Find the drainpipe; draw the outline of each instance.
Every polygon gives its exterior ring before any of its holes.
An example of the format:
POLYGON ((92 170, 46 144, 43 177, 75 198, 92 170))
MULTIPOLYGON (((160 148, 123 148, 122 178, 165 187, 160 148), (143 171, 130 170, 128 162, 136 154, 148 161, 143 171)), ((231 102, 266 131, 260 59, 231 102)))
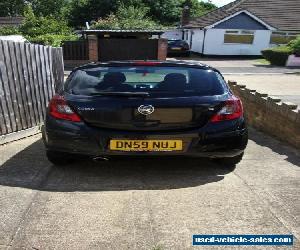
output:
POLYGON ((205 45, 205 41, 207 29, 204 28, 203 30, 204 32, 203 40, 202 49, 202 56, 204 53, 205 45))

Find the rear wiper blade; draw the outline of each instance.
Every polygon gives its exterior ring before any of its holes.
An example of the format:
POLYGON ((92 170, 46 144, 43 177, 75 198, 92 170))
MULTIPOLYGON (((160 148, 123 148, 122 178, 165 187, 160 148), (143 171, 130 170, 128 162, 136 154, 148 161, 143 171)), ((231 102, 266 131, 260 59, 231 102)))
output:
POLYGON ((130 96, 135 97, 135 96, 140 97, 146 97, 150 95, 149 92, 114 92, 105 91, 101 92, 98 92, 92 93, 89 95, 96 96, 100 96, 104 95, 109 96, 123 96, 128 97, 126 96, 132 97, 130 96))

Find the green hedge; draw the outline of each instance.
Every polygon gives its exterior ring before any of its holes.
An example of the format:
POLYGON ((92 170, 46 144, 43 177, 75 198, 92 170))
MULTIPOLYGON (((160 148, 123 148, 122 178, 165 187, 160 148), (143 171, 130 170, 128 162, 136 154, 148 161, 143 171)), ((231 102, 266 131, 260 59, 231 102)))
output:
POLYGON ((63 41, 69 41, 78 40, 78 37, 75 35, 59 35, 49 34, 46 34, 42 35, 33 37, 27 36, 25 37, 32 43, 34 43, 44 45, 49 45, 55 47, 59 47, 61 46, 63 41))
POLYGON ((18 35, 21 35, 21 32, 17 29, 19 28, 13 27, 7 27, 3 26, 5 27, 0 27, 0 36, 18 35))
POLYGON ((294 54, 298 54, 296 55, 300 56, 300 37, 299 35, 296 39, 291 41, 288 45, 291 49, 292 48, 294 54))
POLYGON ((279 47, 264 49, 266 50, 262 50, 262 54, 265 59, 269 61, 272 65, 285 66, 287 60, 289 55, 290 55, 293 53, 293 49, 287 46, 279 46, 279 47))

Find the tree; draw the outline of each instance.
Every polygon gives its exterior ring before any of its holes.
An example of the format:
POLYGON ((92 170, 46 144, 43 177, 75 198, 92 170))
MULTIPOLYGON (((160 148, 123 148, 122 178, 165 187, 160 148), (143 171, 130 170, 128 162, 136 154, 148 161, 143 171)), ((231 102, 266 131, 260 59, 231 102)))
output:
POLYGON ((70 0, 0 0, 0 16, 22 16, 26 8, 29 4, 32 8, 35 15, 40 16, 47 16, 51 15, 57 17, 57 18, 62 16, 62 13, 64 9, 67 5, 69 1, 70 0))
POLYGON ((70 34, 72 29, 68 27, 66 21, 62 20, 59 20, 51 16, 43 17, 45 16, 37 16, 35 15, 31 6, 27 6, 27 7, 24 13, 25 20, 23 24, 19 28, 21 32, 27 36, 32 37, 33 37, 46 34, 70 34))
POLYGON ((74 0, 70 1, 67 8, 66 15, 70 25, 77 28, 85 26, 85 22, 89 22, 93 20, 97 20, 99 18, 104 18, 111 14, 111 13, 115 13, 117 10, 118 5, 118 1, 116 0, 74 0))
POLYGON ((18 16, 23 15, 23 13, 25 6, 24 0, 0 0, 0 16, 18 16))
POLYGON ((195 0, 188 0, 186 1, 185 1, 184 5, 188 5, 190 7, 191 11, 191 16, 196 17, 202 16, 208 12, 213 10, 216 9, 216 6, 212 3, 210 1, 206 2, 195 0))
MULTIPOLYGON (((190 7, 192 16, 200 16, 216 8, 216 6, 210 2, 206 2, 195 0, 154 0, 156 1, 150 0, 141 0, 143 4, 149 8, 149 16, 159 23, 166 25, 173 25, 179 22, 181 17, 183 7, 187 5, 190 7)), ((124 3, 127 0, 123 0, 124 3)))
POLYGON ((28 0, 28 4, 29 2, 31 6, 35 15, 38 16, 48 16, 50 15, 55 17, 58 18, 62 17, 62 14, 64 7, 68 4, 67 0, 28 0))
POLYGON ((23 24, 17 29, 25 38, 31 42, 47 45, 57 46, 61 45, 62 41, 69 40, 76 40, 77 36, 72 33, 72 29, 68 26, 66 21, 57 19, 52 16, 46 16, 48 17, 40 16, 36 16, 32 10, 31 6, 27 6, 24 15, 25 18, 23 24))
POLYGON ((149 0, 143 0, 146 6, 148 6, 150 10, 149 15, 156 21, 166 25, 174 24, 180 21, 181 14, 183 5, 183 1, 181 0, 155 0, 157 1, 149 0))
MULTIPOLYGON (((121 13, 116 13, 122 6, 128 8, 132 7, 141 10, 147 10, 145 17, 153 20, 158 23, 165 25, 176 25, 180 20, 183 7, 187 4, 189 4, 193 16, 198 16, 203 14, 210 10, 216 8, 214 5, 208 2, 200 2, 197 0, 70 0, 68 6, 68 10, 66 15, 69 21, 69 24, 74 27, 81 27, 85 25, 85 22, 89 22, 101 18, 101 20, 105 19, 111 14, 117 16, 121 13)), ((128 9, 129 13, 130 9, 128 9)), ((42 0, 35 0, 40 1, 42 0)))
POLYGON ((92 23, 92 28, 97 29, 126 29, 124 30, 133 29, 160 29, 161 27, 159 24, 147 17, 148 8, 144 7, 136 7, 132 6, 126 7, 122 4, 117 11, 115 15, 111 14, 106 18, 101 18, 96 21, 92 23))

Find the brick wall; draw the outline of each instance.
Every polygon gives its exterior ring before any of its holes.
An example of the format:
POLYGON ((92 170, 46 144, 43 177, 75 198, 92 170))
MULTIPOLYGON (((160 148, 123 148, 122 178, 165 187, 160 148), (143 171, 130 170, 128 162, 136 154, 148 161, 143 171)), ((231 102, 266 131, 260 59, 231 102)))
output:
POLYGON ((88 57, 90 62, 97 62, 99 57, 98 54, 98 37, 95 35, 88 35, 88 57))
POLYGON ((167 39, 162 39, 162 38, 158 40, 157 58, 159 60, 166 60, 167 55, 168 43, 167 39))
POLYGON ((257 129, 276 137, 281 140, 289 143, 300 150, 300 110, 297 110, 297 105, 287 102, 281 102, 281 100, 275 97, 269 96, 267 94, 259 93, 254 90, 248 89, 245 85, 241 85, 234 81, 228 81, 228 83, 235 95, 239 96, 243 103, 245 111, 245 115, 249 125, 254 127, 257 129))

